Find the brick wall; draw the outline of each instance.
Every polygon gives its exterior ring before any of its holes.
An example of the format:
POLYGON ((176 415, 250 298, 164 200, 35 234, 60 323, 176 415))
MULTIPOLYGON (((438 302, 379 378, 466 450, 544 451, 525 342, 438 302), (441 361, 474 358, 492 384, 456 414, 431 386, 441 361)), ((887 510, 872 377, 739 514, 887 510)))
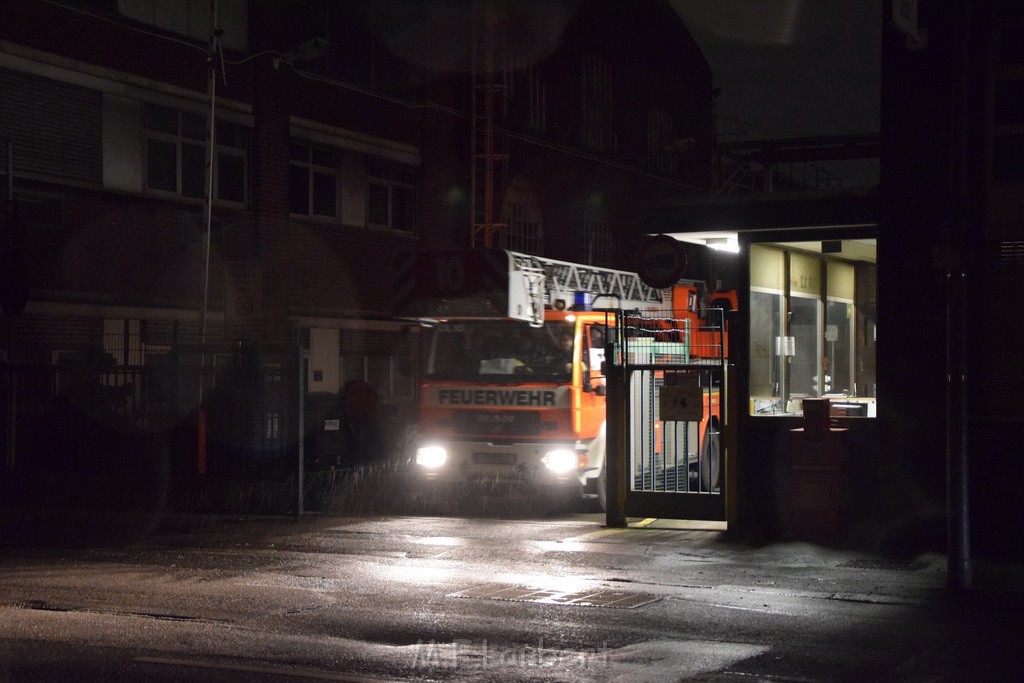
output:
MULTIPOLYGON (((300 74, 287 65, 275 66, 269 53, 226 68, 226 83, 219 78, 216 91, 224 98, 250 105, 255 119, 250 154, 251 207, 241 210, 213 207, 221 228, 212 246, 210 270, 210 310, 223 310, 224 266, 233 259, 261 261, 266 341, 290 341, 289 316, 383 316, 389 312, 390 265, 397 252, 420 246, 469 246, 469 168, 470 122, 465 112, 470 85, 465 73, 422 74, 414 103, 389 94, 383 96, 300 74), (413 235, 288 216, 288 155, 289 115, 417 148, 421 159, 417 188, 417 233, 413 235)), ((64 196, 65 224, 49 233, 31 236, 34 295, 63 300, 196 309, 202 296, 202 235, 182 223, 186 213, 201 218, 201 202, 173 201, 18 180, 20 189, 41 189, 64 196)), ((639 207, 648 199, 687 193, 682 186, 624 166, 617 157, 601 159, 572 150, 579 141, 578 65, 581 51, 609 52, 618 43, 612 34, 589 35, 579 28, 567 32, 563 43, 541 65, 547 81, 549 129, 537 140, 511 140, 509 179, 520 173, 540 194, 548 256, 578 261, 578 226, 583 203, 598 199, 608 211, 620 267, 632 267, 630 251, 642 232, 639 207)), ((10 0, 0 6, 0 40, 192 91, 201 100, 207 89, 205 44, 190 46, 150 35, 159 31, 117 18, 117 23, 144 30, 137 31, 44 2, 10 0)), ((654 71, 639 79, 636 75, 649 45, 611 60, 628 101, 618 103, 631 146, 643 146, 646 107, 655 100, 674 108, 699 99, 711 77, 699 55, 684 84, 671 75, 695 56, 690 52, 653 62, 654 71)), ((283 51, 311 37, 317 26, 299 21, 290 2, 249 3, 250 52, 283 51)), ((315 65, 296 64, 296 68, 315 70, 315 65)), ((702 106, 691 105, 698 120, 702 106)), ((595 5, 601 13, 615 6, 595 5)))

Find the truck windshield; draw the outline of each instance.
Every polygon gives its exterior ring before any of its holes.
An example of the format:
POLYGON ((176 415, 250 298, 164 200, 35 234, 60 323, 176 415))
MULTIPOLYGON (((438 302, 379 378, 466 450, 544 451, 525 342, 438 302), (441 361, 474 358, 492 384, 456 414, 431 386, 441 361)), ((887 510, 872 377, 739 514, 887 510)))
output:
POLYGON ((477 380, 492 383, 516 384, 537 381, 568 383, 571 377, 573 357, 573 324, 565 322, 548 322, 539 328, 534 328, 521 321, 503 320, 489 320, 446 323, 433 328, 430 350, 426 365, 426 377, 436 380, 477 380))

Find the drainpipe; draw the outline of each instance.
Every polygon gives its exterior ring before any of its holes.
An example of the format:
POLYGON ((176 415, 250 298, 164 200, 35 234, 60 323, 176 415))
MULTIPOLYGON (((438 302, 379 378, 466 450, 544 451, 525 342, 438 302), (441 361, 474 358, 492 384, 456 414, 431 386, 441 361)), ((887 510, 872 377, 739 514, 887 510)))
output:
POLYGON ((951 259, 946 271, 947 289, 947 403, 946 407, 947 441, 947 567, 948 586, 954 590, 969 590, 973 585, 970 549, 968 426, 968 379, 967 268, 970 262, 971 207, 969 141, 972 135, 970 128, 971 0, 960 0, 956 6, 953 23, 956 37, 956 50, 954 54, 952 86, 952 184, 955 216, 952 237, 957 258, 951 259))
MULTIPOLYGON (((11 367, 9 375, 7 402, 8 409, 5 416, 7 422, 6 463, 9 470, 14 470, 16 462, 17 436, 17 388, 16 384, 18 375, 13 368, 14 361, 13 350, 13 325, 9 320, 6 332, 6 361, 11 367)), ((5 149, 7 187, 7 205, 9 212, 14 202, 13 165, 13 142, 7 138, 4 145, 5 149)), ((11 231, 12 244, 14 225, 5 225, 4 229, 11 231)))
POLYGON ((298 392, 297 403, 298 407, 297 426, 298 431, 297 438, 298 461, 297 466, 297 516, 301 517, 305 514, 304 505, 304 495, 305 425, 306 362, 307 354, 301 342, 301 336, 296 334, 298 353, 297 359, 298 369, 297 373, 298 385, 298 392))

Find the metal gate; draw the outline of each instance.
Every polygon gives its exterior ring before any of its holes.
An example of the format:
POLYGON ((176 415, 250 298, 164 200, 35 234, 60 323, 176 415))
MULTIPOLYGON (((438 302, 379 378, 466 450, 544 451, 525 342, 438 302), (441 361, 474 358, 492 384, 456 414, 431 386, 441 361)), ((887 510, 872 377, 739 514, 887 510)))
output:
POLYGON ((609 525, 617 525, 614 518, 637 517, 713 520, 725 520, 725 467, 723 431, 728 424, 726 412, 727 341, 724 324, 724 311, 710 308, 696 325, 693 318, 679 320, 655 311, 619 312, 610 357, 608 418, 609 448, 608 459, 609 525))

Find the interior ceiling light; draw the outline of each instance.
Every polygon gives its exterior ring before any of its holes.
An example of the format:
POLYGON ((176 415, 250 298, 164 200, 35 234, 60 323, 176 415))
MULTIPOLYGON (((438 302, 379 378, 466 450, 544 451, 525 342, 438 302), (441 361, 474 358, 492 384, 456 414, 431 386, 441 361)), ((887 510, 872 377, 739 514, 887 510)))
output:
POLYGON ((705 240, 706 246, 713 249, 733 253, 739 253, 739 247, 738 240, 727 238, 709 238, 705 240))

